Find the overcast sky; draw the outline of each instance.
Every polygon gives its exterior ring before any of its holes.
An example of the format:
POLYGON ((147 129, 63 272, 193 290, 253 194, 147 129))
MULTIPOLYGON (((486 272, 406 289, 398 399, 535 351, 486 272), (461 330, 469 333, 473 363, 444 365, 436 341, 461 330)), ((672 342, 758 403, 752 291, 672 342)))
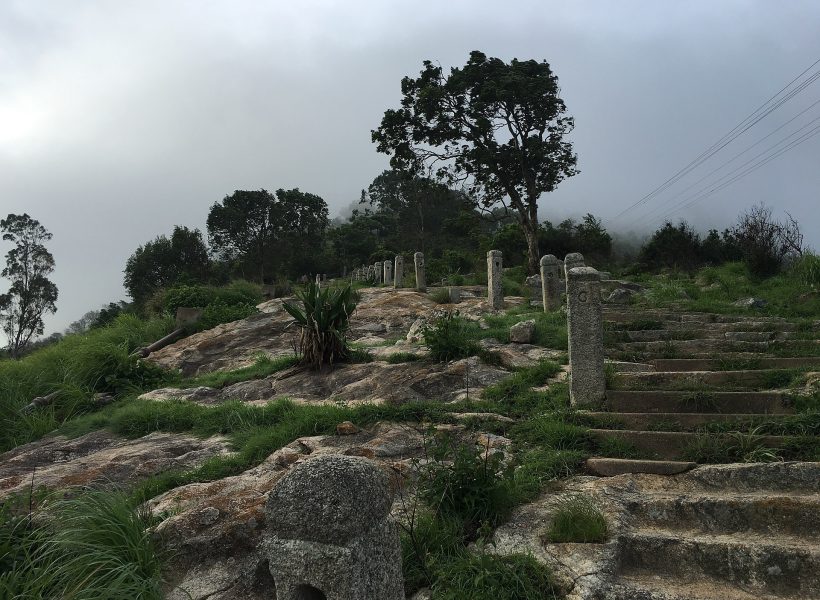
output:
MULTIPOLYGON (((288 2, 139 0, 129 1, 1 0, 0 5, 0 215, 28 212, 55 235, 49 246, 57 261, 54 279, 60 290, 57 314, 47 318, 47 332, 60 330, 88 310, 125 297, 121 270, 135 247, 179 224, 203 229, 209 205, 237 189, 297 187, 324 197, 333 215, 346 208, 388 163, 369 140, 385 109, 399 105, 401 77, 418 73, 425 58, 449 67, 463 65, 474 48, 504 59, 547 59, 559 79, 564 99, 577 124, 572 136, 582 172, 541 200, 542 217, 553 220, 593 211, 618 231, 658 225, 644 216, 662 215, 710 182, 709 178, 675 199, 686 187, 820 99, 820 81, 808 87, 675 187, 614 222, 608 220, 668 179, 820 57, 820 1, 656 1, 565 2, 391 1, 288 2)), ((729 226, 740 211, 759 201, 797 217, 813 247, 820 247, 820 134, 723 190, 677 214, 702 228, 729 226)), ((713 176, 715 180, 820 115, 819 104, 713 176)))

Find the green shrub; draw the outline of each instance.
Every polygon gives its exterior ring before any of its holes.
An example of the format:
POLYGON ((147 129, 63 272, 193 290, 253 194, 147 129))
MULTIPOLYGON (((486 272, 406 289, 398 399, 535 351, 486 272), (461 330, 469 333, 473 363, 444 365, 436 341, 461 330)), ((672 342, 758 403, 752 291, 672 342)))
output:
POLYGON ((476 354, 479 350, 478 345, 470 339, 466 321, 459 315, 458 311, 448 312, 434 320, 432 324, 424 327, 422 332, 426 344, 430 350, 432 357, 436 360, 442 362, 463 358, 476 354))
POLYGON ((428 293, 428 297, 433 301, 438 304, 450 304, 451 297, 448 288, 444 287, 436 288, 435 290, 428 293))
POLYGON ((299 350, 301 363, 318 369, 325 365, 331 364, 350 358, 350 351, 346 339, 346 334, 349 327, 349 319, 356 306, 352 298, 352 290, 349 285, 339 288, 328 287, 324 289, 314 283, 309 283, 304 289, 295 294, 303 306, 299 307, 287 302, 283 302, 283 307, 295 320, 300 330, 299 350))
POLYGON ((431 455, 434 460, 423 472, 420 484, 420 496, 440 514, 459 519, 464 523, 468 535, 472 535, 484 524, 496 525, 515 506, 516 498, 512 468, 502 466, 503 453, 480 448, 471 443, 456 443, 449 436, 439 437, 432 448, 431 455))
POLYGON ((202 330, 210 329, 218 325, 243 319, 259 312, 255 305, 246 303, 230 305, 220 300, 216 300, 205 307, 197 324, 197 329, 202 330))
POLYGON ((573 495, 562 501, 553 518, 547 537, 551 542, 562 543, 572 542, 579 543, 599 543, 605 541, 607 537, 607 526, 606 521, 602 513, 588 497, 577 495, 573 495))

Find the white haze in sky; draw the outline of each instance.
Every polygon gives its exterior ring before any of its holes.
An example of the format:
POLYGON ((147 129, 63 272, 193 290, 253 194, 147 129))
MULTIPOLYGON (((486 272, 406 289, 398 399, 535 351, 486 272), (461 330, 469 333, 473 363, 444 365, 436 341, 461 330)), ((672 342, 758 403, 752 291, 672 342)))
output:
MULTIPOLYGON (((401 77, 417 74, 426 58, 448 67, 463 65, 474 48, 504 59, 547 59, 560 79, 563 97, 577 124, 572 137, 582 172, 541 200, 542 218, 557 220, 590 212, 602 217, 613 232, 645 232, 659 224, 645 215, 664 215, 676 193, 820 99, 820 82, 810 86, 675 188, 614 223, 609 220, 674 174, 820 57, 820 3, 815 1, 557 2, 534 1, 288 2, 138 0, 118 1, 4 0, 0 5, 0 214, 28 212, 55 235, 49 247, 56 259, 54 278, 60 290, 57 314, 47 318, 47 332, 60 330, 90 309, 125 297, 121 270, 134 248, 179 224, 203 229, 209 205, 238 189, 293 187, 321 195, 337 215, 388 165, 369 139, 384 110, 399 105, 401 77)), ((701 229, 730 226, 740 211, 760 201, 798 218, 812 246, 820 247, 820 139, 819 135, 733 185, 670 218, 685 218, 701 229)), ((820 113, 819 104, 732 165, 736 166, 820 113)))

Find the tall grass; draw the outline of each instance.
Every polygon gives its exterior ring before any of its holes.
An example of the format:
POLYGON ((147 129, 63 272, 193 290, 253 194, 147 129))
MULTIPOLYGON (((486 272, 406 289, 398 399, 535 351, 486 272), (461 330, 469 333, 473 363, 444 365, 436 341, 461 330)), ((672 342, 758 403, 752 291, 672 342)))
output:
POLYGON ((118 316, 110 325, 81 334, 67 336, 60 341, 35 352, 19 360, 0 360, 0 452, 39 437, 57 427, 71 417, 93 409, 93 393, 108 392, 117 395, 124 395, 137 390, 159 385, 171 379, 169 374, 154 366, 130 356, 132 351, 167 334, 173 328, 170 318, 143 320, 133 315, 125 314, 118 316), (33 398, 46 395, 58 391, 58 398, 50 405, 25 414, 21 411, 33 398))
POLYGON ((124 494, 113 492, 87 492, 75 498, 46 501, 33 516, 16 513, 8 502, 0 508, 0 598, 70 598, 74 600, 122 599, 159 600, 161 596, 160 561, 147 528, 149 521, 148 513, 134 509, 124 494))

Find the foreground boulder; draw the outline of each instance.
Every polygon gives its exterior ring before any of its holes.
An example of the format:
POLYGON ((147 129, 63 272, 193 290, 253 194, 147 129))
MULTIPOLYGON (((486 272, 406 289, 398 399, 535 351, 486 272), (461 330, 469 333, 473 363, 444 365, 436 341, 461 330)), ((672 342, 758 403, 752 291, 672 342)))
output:
POLYGON ((267 546, 269 564, 278 600, 298 600, 308 597, 322 597, 343 600, 400 600, 404 598, 401 565, 401 547, 396 523, 389 518, 393 495, 388 475, 369 459, 350 456, 323 456, 303 462, 278 481, 268 496, 266 511, 270 539, 267 546))

